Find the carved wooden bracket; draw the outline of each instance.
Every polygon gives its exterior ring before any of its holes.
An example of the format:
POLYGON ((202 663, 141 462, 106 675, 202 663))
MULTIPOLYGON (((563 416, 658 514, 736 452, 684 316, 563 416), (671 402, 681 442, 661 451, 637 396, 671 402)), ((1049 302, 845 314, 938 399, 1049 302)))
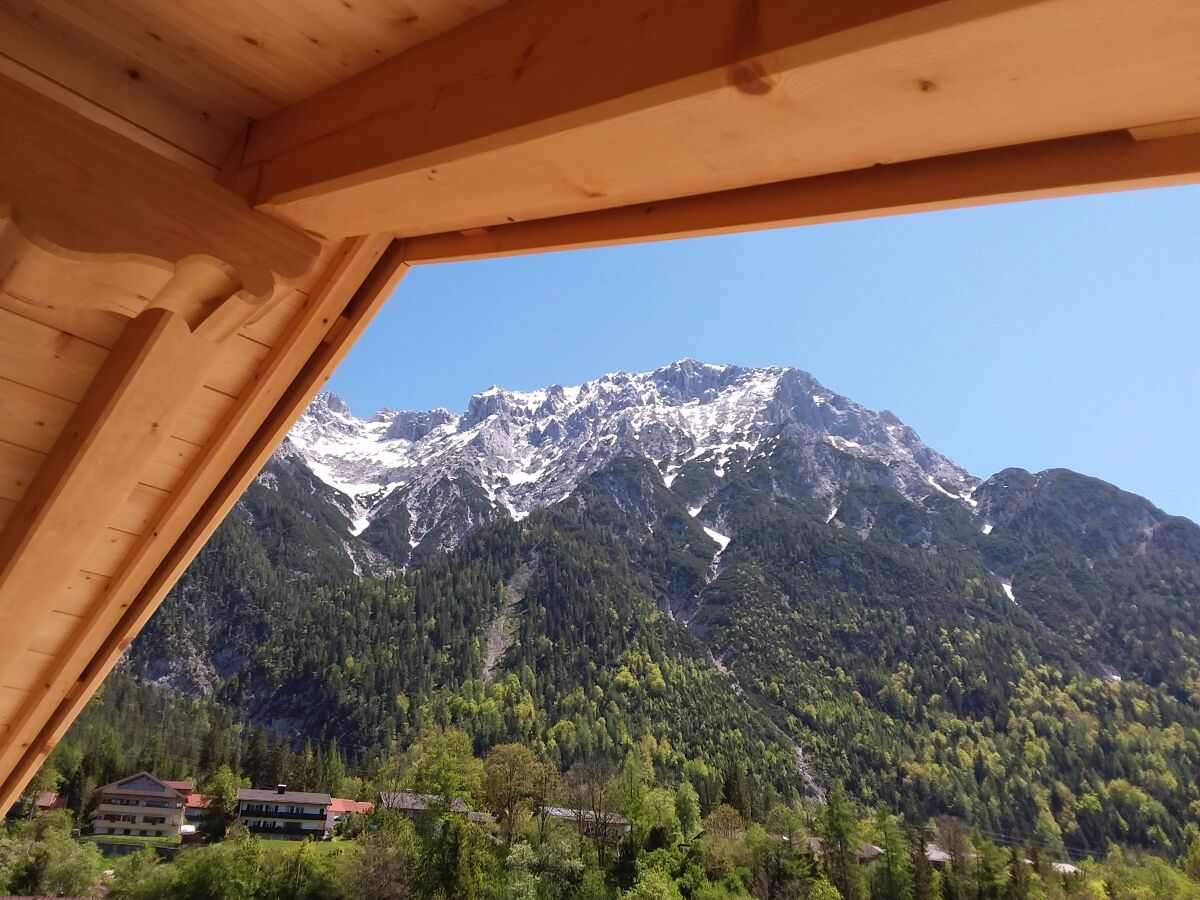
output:
MULTIPOLYGON (((0 76, 0 201, 20 213, 20 230, 41 249, 62 259, 73 255, 82 268, 75 269, 78 286, 107 288, 108 278, 136 283, 156 267, 168 276, 178 273, 184 261, 200 256, 225 269, 246 302, 263 302, 309 271, 321 248, 310 236, 250 208, 243 198, 207 179, 53 103, 12 80, 0 76)), ((158 291, 140 291, 151 297, 158 291)))
POLYGON ((173 264, 137 254, 105 254, 83 253, 65 249, 32 232, 17 211, 0 203, 0 290, 17 300, 39 307, 63 310, 96 310, 133 318, 148 308, 167 308, 185 320, 192 331, 216 343, 223 342, 241 327, 263 315, 284 292, 278 291, 264 299, 245 292, 236 270, 225 262, 204 254, 190 255, 173 264))

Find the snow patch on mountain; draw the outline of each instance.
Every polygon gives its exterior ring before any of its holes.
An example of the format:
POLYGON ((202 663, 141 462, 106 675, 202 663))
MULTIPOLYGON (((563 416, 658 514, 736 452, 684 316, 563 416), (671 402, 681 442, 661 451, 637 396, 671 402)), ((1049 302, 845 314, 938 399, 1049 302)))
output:
MULTIPOLYGON (((705 466, 716 478, 726 477, 737 460, 771 449, 780 436, 797 445, 813 447, 823 442, 844 454, 885 464, 898 489, 917 500, 932 488, 965 504, 979 481, 927 446, 891 412, 873 412, 827 389, 806 372, 786 367, 748 368, 683 360, 652 372, 610 374, 574 387, 555 385, 532 391, 511 391, 495 386, 473 396, 462 415, 441 408, 425 412, 382 410, 367 421, 356 417, 342 398, 329 393, 319 396, 292 429, 279 455, 302 460, 316 477, 345 496, 352 534, 364 534, 376 520, 402 509, 408 518, 413 548, 429 537, 441 549, 452 547, 469 529, 496 517, 524 518, 536 509, 561 501, 586 477, 620 456, 639 456, 655 462, 669 490, 685 467, 705 466)), ((830 504, 838 488, 831 473, 820 492, 830 504)))

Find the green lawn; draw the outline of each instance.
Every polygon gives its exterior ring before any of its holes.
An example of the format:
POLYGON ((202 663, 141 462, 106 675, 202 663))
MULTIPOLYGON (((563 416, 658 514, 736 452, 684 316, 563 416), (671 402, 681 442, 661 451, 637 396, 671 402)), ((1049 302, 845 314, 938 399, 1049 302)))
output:
POLYGON ((122 835, 106 835, 91 834, 81 836, 81 840, 97 843, 160 846, 167 847, 180 845, 181 841, 180 837, 165 837, 122 835))

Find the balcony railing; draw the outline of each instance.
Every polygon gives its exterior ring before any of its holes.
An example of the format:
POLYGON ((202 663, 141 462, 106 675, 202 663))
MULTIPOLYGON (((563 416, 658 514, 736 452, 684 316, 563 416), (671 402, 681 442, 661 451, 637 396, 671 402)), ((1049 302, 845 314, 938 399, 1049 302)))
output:
POLYGON ((327 817, 327 812, 313 813, 278 811, 252 806, 242 806, 239 811, 239 815, 243 817, 258 817, 278 819, 313 821, 324 821, 327 817))

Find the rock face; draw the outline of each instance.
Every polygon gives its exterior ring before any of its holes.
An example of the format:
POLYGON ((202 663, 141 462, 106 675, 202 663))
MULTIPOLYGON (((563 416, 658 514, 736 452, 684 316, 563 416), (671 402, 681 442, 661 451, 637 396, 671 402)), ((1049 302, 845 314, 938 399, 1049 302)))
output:
POLYGON ((368 421, 355 417, 340 396, 323 393, 294 427, 276 459, 302 463, 343 497, 349 532, 372 544, 407 543, 417 557, 450 549, 478 525, 499 518, 522 519, 532 511, 563 500, 584 478, 621 456, 650 459, 669 488, 684 469, 722 479, 730 466, 743 466, 772 442, 782 440, 801 449, 808 475, 804 490, 833 510, 851 481, 867 480, 894 488, 914 500, 938 491, 966 505, 978 480, 929 447, 892 413, 871 411, 823 386, 808 373, 791 367, 747 368, 683 360, 649 373, 613 373, 575 387, 553 386, 527 393, 493 387, 474 396, 461 416, 443 409, 421 412, 383 410, 368 421))

